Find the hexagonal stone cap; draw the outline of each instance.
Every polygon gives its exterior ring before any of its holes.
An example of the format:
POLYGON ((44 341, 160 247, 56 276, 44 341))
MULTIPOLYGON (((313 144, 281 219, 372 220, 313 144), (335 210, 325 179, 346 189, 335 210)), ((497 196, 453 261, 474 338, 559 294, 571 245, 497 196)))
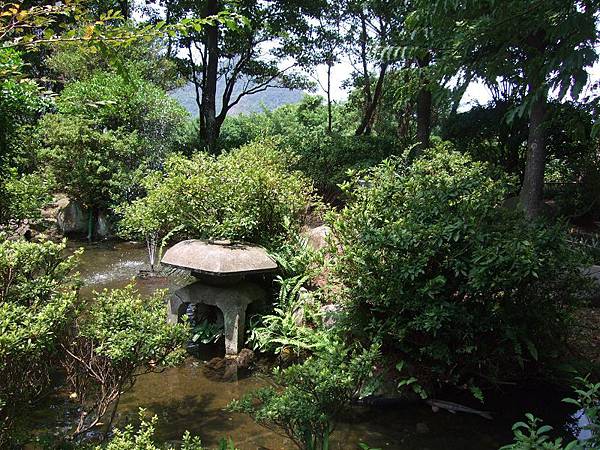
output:
POLYGON ((234 243, 227 241, 186 240, 178 243, 166 251, 160 263, 180 268, 190 270, 195 273, 218 276, 227 276, 262 273, 275 271, 278 267, 276 262, 268 255, 265 249, 259 246, 243 243, 234 243))

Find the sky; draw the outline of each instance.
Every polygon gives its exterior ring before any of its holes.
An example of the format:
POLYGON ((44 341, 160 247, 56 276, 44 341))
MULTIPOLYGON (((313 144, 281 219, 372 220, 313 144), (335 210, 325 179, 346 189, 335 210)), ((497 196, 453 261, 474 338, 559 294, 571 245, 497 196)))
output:
MULTIPOLYGON (((339 64, 335 66, 332 72, 332 98, 336 101, 341 101, 346 99, 349 93, 342 88, 343 82, 349 75, 353 68, 347 60, 342 60, 339 64)), ((468 109, 470 105, 478 103, 483 104, 487 103, 492 98, 490 92, 484 84, 476 81, 471 83, 467 89, 460 105, 459 110, 468 109)), ((588 84, 582 93, 584 96, 594 82, 600 81, 600 61, 587 70, 590 76, 588 84)), ((326 66, 320 66, 315 70, 322 81, 326 80, 326 66)), ((325 92, 319 88, 316 93, 325 96, 325 92)))

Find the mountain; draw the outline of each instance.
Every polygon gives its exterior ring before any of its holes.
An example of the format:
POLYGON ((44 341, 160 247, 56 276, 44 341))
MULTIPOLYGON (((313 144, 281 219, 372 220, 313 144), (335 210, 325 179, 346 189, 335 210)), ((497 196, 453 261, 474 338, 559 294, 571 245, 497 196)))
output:
MULTIPOLYGON (((269 110, 272 110, 285 104, 296 103, 303 97, 305 93, 298 89, 293 90, 282 88, 268 88, 267 90, 243 97, 238 104, 231 109, 229 114, 249 113, 261 111, 263 107, 269 110)), ((196 102, 196 95, 193 83, 189 83, 186 85, 170 92, 170 95, 181 103, 190 113, 194 117, 198 116, 198 110, 196 102)), ((220 80, 217 86, 217 115, 221 107, 221 98, 225 83, 220 80)), ((234 98, 238 91, 232 96, 234 98)))

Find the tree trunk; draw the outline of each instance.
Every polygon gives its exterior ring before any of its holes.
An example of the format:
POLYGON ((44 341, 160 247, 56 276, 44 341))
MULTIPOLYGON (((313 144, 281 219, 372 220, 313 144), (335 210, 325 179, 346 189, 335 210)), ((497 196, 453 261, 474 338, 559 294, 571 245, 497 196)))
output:
POLYGON ((384 79, 387 68, 387 63, 382 63, 379 75, 373 96, 372 100, 368 105, 364 115, 360 124, 355 133, 356 136, 367 134, 367 129, 370 128, 372 119, 382 93, 384 79))
MULTIPOLYGON (((216 119, 216 94, 218 70, 218 35, 219 33, 217 25, 206 26, 207 65, 204 86, 202 93, 202 102, 204 118, 204 122, 206 130, 205 137, 205 142, 210 152, 215 152, 218 135, 218 125, 216 119)), ((206 16, 216 15, 218 11, 218 0, 209 0, 207 3, 206 16)))
MULTIPOLYGON (((432 109, 432 93, 428 79, 421 74, 421 86, 417 96, 417 141, 416 154, 418 155, 430 146, 431 121, 432 109)), ((418 58, 418 66, 421 68, 426 68, 429 64, 430 58, 428 54, 424 59, 418 58)))
POLYGON ((327 97, 328 119, 328 133, 331 134, 332 132, 332 111, 331 88, 331 70, 332 64, 328 62, 327 73, 327 97))
POLYGON ((204 138, 206 129, 204 125, 204 110, 202 102, 201 92, 205 91, 201 87, 201 80, 198 79, 197 72, 197 67, 194 61, 191 41, 188 44, 188 55, 190 63, 192 82, 194 86, 196 104, 198 109, 199 119, 199 123, 198 132, 200 139, 204 138))
POLYGON ((539 86, 530 86, 530 93, 536 96, 531 106, 529 117, 529 131, 527 143, 527 151, 525 171, 523 180, 523 184, 520 193, 520 202, 527 218, 532 219, 539 217, 543 209, 544 178, 546 154, 545 141, 546 137, 545 122, 547 107, 547 99, 545 93, 537 93, 539 86))
POLYGON ((130 12, 129 1, 127 0, 120 0, 119 3, 119 8, 124 18, 127 20, 130 18, 130 12))

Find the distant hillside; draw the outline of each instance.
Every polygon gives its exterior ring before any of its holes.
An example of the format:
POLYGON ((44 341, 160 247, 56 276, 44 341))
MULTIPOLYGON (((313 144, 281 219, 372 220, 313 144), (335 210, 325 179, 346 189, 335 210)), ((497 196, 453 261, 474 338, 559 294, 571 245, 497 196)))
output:
MULTIPOLYGON (((280 88, 270 88, 265 91, 243 97, 241 101, 231 109, 230 114, 247 113, 261 111, 263 106, 270 110, 274 109, 285 104, 296 103, 303 97, 304 92, 300 90, 292 90, 280 88)), ((183 87, 170 92, 170 95, 177 100, 189 111, 192 116, 198 116, 198 110, 195 98, 195 90, 193 84, 189 83, 183 87)), ((217 89, 217 114, 221 107, 221 97, 224 87, 224 83, 219 82, 217 89)))

